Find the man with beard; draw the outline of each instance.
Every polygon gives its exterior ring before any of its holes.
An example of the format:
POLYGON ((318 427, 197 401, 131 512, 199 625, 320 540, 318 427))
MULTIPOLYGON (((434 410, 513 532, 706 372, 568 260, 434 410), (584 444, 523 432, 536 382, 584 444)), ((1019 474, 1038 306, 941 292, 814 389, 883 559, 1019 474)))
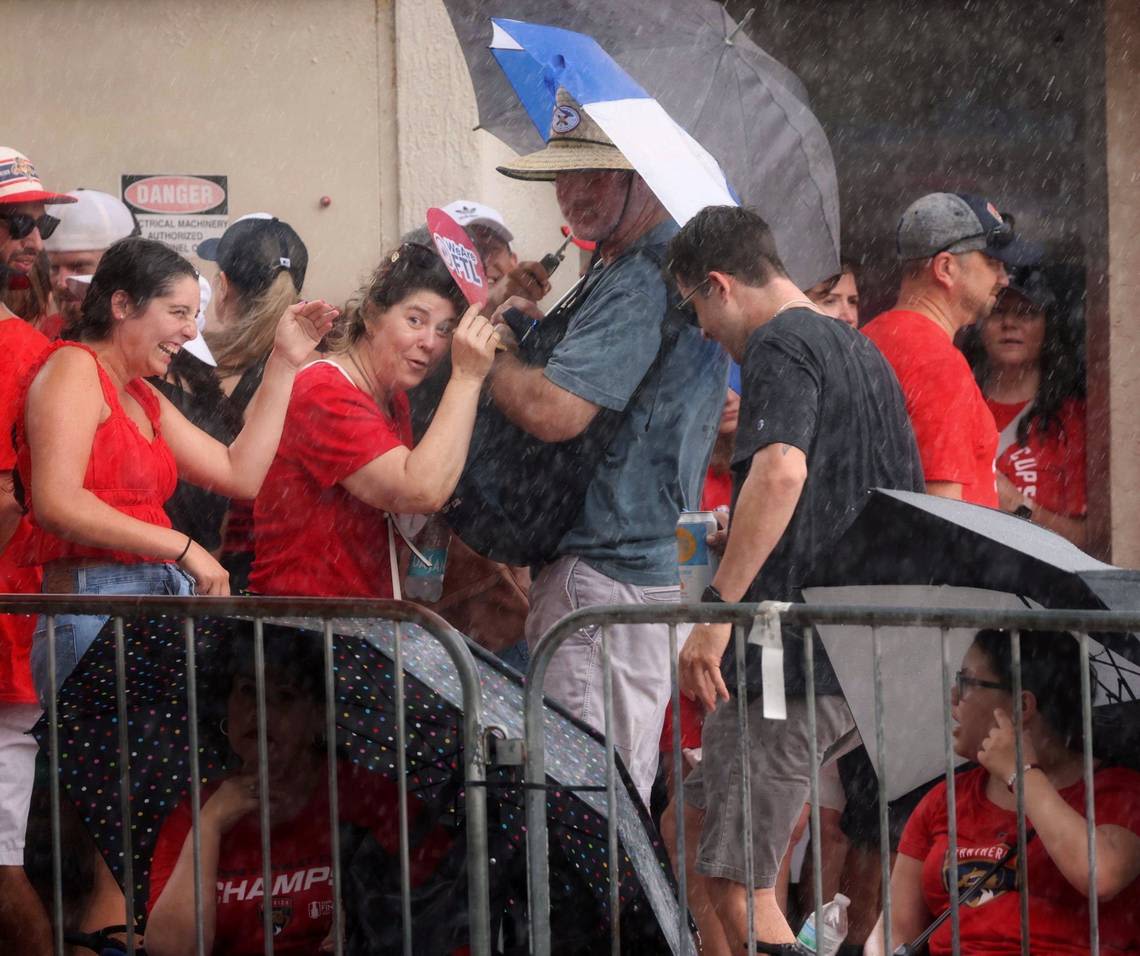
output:
MULTIPOLYGON (((27 278, 58 220, 45 214, 45 204, 73 203, 73 198, 44 190, 29 159, 15 150, 0 146, 0 591, 7 593, 34 592, 40 589, 40 569, 20 567, 5 549, 19 526, 22 508, 15 498, 13 476, 17 457, 10 438, 19 407, 19 390, 24 372, 48 344, 47 339, 4 304, 10 283, 27 285, 27 278)), ((47 916, 23 869, 26 826, 35 773, 36 742, 28 732, 41 714, 31 679, 28 656, 35 624, 35 616, 0 615, 0 950, 47 956, 51 951, 51 932, 47 916)))
POLYGON ((957 330, 986 317, 994 308, 998 295, 1009 283, 1006 267, 1032 264, 1036 257, 1033 249, 1015 234, 1012 221, 987 200, 963 193, 931 193, 910 204, 898 223, 896 242, 903 269, 897 307, 878 316, 863 329, 891 364, 900 382, 922 460, 927 493, 998 507, 993 463, 998 439, 996 425, 963 355, 952 344, 957 330))
MULTIPOLYGON (((598 243, 598 252, 563 336, 543 365, 530 365, 510 353, 500 354, 488 379, 492 397, 508 420, 544 443, 575 440, 594 424, 622 418, 590 480, 580 512, 533 580, 525 635, 532 650, 549 627, 576 608, 599 604, 666 604, 680 600, 675 528, 680 511, 699 507, 700 491, 724 400, 728 358, 692 324, 674 325, 670 340, 662 329, 679 298, 662 277, 667 243, 679 228, 645 182, 594 120, 563 89, 559 89, 547 147, 498 168, 517 180, 553 181, 560 210, 576 237, 598 243)), ((669 632, 667 625, 607 625, 607 642, 612 660, 615 744, 643 800, 647 804, 658 761, 658 744, 670 689, 669 632)), ((601 628, 587 627, 575 633, 553 656, 545 680, 545 693, 596 729, 604 727, 601 628)), ((506 302, 536 319, 542 316, 534 302, 515 297, 506 302)))
MULTIPOLYGON (((59 323, 61 328, 78 321, 84 295, 67 282, 70 276, 93 276, 106 249, 120 239, 137 234, 137 226, 131 211, 114 196, 95 190, 79 189, 67 194, 75 200, 73 204, 62 208, 58 215, 61 223, 43 243, 51 263, 52 292, 59 309, 59 323)), ((47 328, 44 332, 51 338, 57 337, 59 329, 47 328)))

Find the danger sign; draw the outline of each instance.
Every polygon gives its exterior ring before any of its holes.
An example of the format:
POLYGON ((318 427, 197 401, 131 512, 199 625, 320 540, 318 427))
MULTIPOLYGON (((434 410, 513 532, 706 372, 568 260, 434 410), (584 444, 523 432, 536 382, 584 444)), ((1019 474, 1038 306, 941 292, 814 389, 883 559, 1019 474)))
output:
POLYGON ((122 200, 134 211, 144 237, 163 242, 185 256, 193 256, 198 245, 206 238, 219 238, 227 226, 228 200, 227 176, 217 175, 149 174, 124 174, 121 178, 122 200))

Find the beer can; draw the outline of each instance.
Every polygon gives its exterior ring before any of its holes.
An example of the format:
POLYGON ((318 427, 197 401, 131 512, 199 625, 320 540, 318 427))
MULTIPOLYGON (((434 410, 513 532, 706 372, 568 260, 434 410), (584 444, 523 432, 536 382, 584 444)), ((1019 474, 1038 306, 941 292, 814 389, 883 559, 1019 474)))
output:
POLYGON ((681 603, 699 603, 702 593, 711 582, 718 566, 719 558, 708 546, 707 537, 718 529, 715 513, 706 511, 683 512, 678 519, 676 533, 680 581, 681 603))

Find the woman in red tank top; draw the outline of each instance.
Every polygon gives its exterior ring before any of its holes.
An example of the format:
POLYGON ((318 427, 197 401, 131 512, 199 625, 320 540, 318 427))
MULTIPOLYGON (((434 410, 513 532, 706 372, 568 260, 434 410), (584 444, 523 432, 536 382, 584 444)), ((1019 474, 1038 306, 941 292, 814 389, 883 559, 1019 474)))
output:
MULTIPOLYGON (((44 566, 44 591, 79 593, 188 593, 182 582, 192 582, 199 594, 228 595, 228 576, 215 559, 188 536, 172 529, 163 507, 179 476, 229 496, 254 497, 274 457, 295 376, 337 313, 323 301, 297 304, 283 313, 261 388, 250 405, 244 430, 228 448, 188 422, 145 378, 164 375, 174 354, 195 335, 199 296, 197 275, 190 263, 162 244, 136 237, 116 242, 105 254, 93 278, 79 321, 28 372, 21 416, 16 422, 17 469, 27 508, 25 532, 14 545, 23 564, 44 566)), ((57 616, 57 682, 64 678, 93 640, 106 619, 87 616, 57 616)), ((41 626, 33 641, 32 670, 42 700, 52 691, 46 665, 46 639, 41 626)))

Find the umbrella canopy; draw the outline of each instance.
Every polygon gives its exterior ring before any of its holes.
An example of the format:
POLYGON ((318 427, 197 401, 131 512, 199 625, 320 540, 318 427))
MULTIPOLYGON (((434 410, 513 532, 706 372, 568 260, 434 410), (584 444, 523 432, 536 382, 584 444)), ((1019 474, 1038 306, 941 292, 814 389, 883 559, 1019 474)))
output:
MULTIPOLYGON (((137 907, 146 904, 150 860, 162 822, 189 789, 189 752, 185 695, 186 672, 181 620, 161 617, 124 621, 131 767, 131 843, 137 907)), ((125 876, 124 838, 117 804, 122 768, 118 751, 114 637, 110 623, 59 692, 60 780, 121 885, 125 876)), ((438 822, 457 831, 464 825, 460 680, 443 646, 415 625, 403 625, 408 787, 438 822)), ((388 622, 335 621, 334 658, 338 751, 352 762, 393 779, 396 773, 394 653, 395 627, 388 622)), ((557 952, 586 952, 609 934, 605 793, 550 790, 552 900, 565 902, 557 952)), ((668 866, 638 799, 624 776, 618 795, 622 932, 627 944, 686 953, 676 943, 677 902, 668 866)), ((523 796, 513 767, 488 769, 492 919, 521 921, 525 884, 523 796)), ((232 639, 233 624, 202 620, 196 628, 196 658, 199 662, 200 768, 205 782, 226 775, 230 755, 217 726, 228 676, 219 664, 225 643, 232 639)), ((546 725, 550 785, 596 786, 605 780, 604 745, 597 734, 559 712, 546 725)), ((511 736, 522 736, 520 676, 475 648, 487 721, 511 736)), ((452 924, 466 923, 465 888, 458 886, 443 909, 452 924)), ((46 718, 34 729, 42 747, 48 747, 46 718)), ((266 622, 300 631, 311 621, 266 622)), ((368 889, 355 886, 357 897, 367 898, 368 889)), ((359 885, 359 866, 351 877, 359 885)))
MULTIPOLYGON (((1140 606, 1140 572, 1124 571, 1093 559, 1061 537, 1004 512, 938 497, 899 491, 874 490, 860 515, 832 550, 813 567, 803 594, 810 603, 1012 610, 1030 608, 1139 610, 1140 606)), ((888 793, 892 800, 944 771, 940 631, 931 629, 880 628, 888 793)), ((1097 634, 1089 647, 1094 668, 1095 744, 1104 757, 1120 757, 1130 748, 1140 712, 1130 706, 1140 697, 1140 642, 1131 634, 1097 634), (1112 720, 1113 733, 1095 734, 1112 720)), ((871 629, 865 627, 823 626, 818 629, 865 742, 875 740, 871 640, 871 629)), ((951 661, 959 661, 975 636, 971 630, 950 630, 951 661)), ((868 745, 868 754, 878 770, 876 747, 868 745)))
MULTIPOLYGON (((773 229, 782 258, 793 279, 804 288, 838 272, 839 228, 838 189, 831 150, 798 78, 741 33, 720 4, 705 0, 669 4, 632 0, 603 7, 580 0, 551 4, 538 0, 444 0, 473 80, 481 125, 520 154, 539 149, 547 135, 556 86, 563 85, 583 106, 604 94, 610 104, 630 100, 629 87, 613 87, 610 92, 590 88, 608 73, 581 72, 570 50, 552 50, 549 57, 532 58, 528 81, 522 64, 510 70, 497 40, 491 17, 539 23, 588 34, 643 93, 654 100, 719 166, 740 203, 757 208, 773 229), (550 101, 544 113, 536 107, 545 97, 550 101), (521 83, 529 92, 515 95, 521 83)), ((679 140, 637 142, 628 148, 659 154, 652 158, 672 160, 690 147, 666 149, 679 140)), ((629 115, 629 104, 610 107, 612 117, 629 115)), ((586 109, 610 133, 600 112, 586 109)), ((509 37, 518 32, 500 22, 509 37)), ((624 152, 628 145, 611 136, 624 152)), ((627 156, 645 175, 633 154, 627 156)))

